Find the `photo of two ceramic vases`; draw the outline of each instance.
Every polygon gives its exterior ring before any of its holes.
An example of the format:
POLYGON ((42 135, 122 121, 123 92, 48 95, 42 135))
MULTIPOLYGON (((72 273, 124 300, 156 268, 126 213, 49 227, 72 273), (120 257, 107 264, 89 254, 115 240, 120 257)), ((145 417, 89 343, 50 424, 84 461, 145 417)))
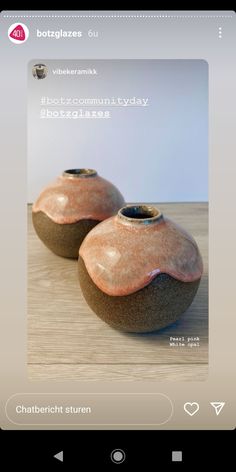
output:
POLYGON ((98 175, 97 171, 90 169, 71 169, 65 171, 50 185, 43 190, 33 206, 32 217, 35 230, 38 236, 45 245, 58 256, 78 259, 79 282, 84 298, 92 310, 104 321, 112 327, 126 332, 143 333, 155 331, 174 323, 188 308, 196 295, 203 271, 203 263, 197 244, 191 235, 160 212, 154 205, 126 205, 123 197, 119 190, 110 182, 98 175))

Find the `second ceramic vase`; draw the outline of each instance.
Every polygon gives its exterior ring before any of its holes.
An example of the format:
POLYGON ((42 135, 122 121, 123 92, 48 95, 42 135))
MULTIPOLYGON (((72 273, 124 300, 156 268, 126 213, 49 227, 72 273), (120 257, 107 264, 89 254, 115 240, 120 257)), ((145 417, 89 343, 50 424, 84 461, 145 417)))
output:
POLYGON ((197 291, 203 271, 202 259, 195 240, 183 229, 167 218, 155 207, 140 205, 122 207, 117 215, 103 222, 94 228, 85 238, 80 248, 79 255, 79 278, 82 291, 87 302, 96 314, 114 328, 129 332, 149 332, 163 328, 176 321, 192 302, 197 291))

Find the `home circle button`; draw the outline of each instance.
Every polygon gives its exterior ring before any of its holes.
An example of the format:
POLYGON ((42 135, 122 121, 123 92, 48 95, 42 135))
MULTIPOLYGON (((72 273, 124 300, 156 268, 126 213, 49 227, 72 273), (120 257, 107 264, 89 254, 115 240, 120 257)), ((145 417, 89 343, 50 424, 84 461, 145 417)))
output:
POLYGON ((111 459, 113 463, 119 464, 125 461, 126 456, 124 451, 120 449, 116 449, 111 452, 111 459))

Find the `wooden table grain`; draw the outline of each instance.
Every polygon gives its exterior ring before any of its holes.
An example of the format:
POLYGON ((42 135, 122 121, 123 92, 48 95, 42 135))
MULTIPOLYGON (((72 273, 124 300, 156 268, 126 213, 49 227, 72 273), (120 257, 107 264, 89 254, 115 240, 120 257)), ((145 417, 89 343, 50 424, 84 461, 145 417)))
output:
POLYGON ((32 225, 31 212, 31 205, 28 205, 28 375, 30 380, 104 380, 163 381, 167 380, 198 381, 207 379, 208 363, 208 240, 208 203, 169 203, 158 205, 162 212, 184 227, 193 235, 199 246, 204 262, 204 272, 197 295, 189 308, 176 323, 158 332, 147 334, 125 334, 111 328, 97 317, 87 305, 82 295, 78 280, 77 261, 61 258, 50 252, 38 238, 32 225), (175 338, 174 344, 170 346, 170 337, 175 338), (183 343, 184 337, 185 346, 177 345, 183 343))

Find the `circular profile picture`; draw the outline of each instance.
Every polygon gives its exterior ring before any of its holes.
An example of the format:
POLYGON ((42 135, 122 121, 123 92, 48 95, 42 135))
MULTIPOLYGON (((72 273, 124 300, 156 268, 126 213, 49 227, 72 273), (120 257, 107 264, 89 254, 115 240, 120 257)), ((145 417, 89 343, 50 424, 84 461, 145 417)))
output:
POLYGON ((44 64, 35 64, 32 69, 32 73, 34 77, 34 78, 39 79, 37 80, 43 79, 47 76, 48 70, 47 66, 44 64))
POLYGON ((29 36, 29 30, 27 26, 25 24, 21 23, 13 23, 8 29, 8 36, 9 40, 15 44, 22 44, 27 41, 27 40, 29 36))

